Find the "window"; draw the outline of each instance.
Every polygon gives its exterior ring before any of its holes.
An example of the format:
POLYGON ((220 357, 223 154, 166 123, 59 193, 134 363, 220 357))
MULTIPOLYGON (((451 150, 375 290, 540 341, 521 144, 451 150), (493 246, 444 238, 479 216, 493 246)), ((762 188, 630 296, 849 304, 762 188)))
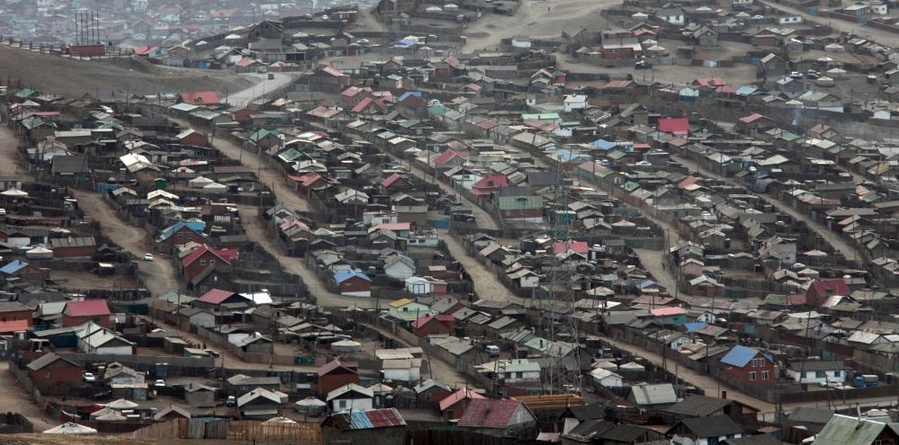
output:
POLYGON ((523 378, 523 372, 517 372, 515 373, 516 377, 516 378, 520 379, 523 378))
POLYGON ((44 376, 46 380, 51 378, 51 373, 49 370, 47 372, 46 370, 44 376))
POLYGON ((815 376, 817 378, 825 378, 826 376, 825 371, 816 371, 815 376))
POLYGON ((205 259, 201 259, 200 261, 200 265, 202 266, 206 264, 206 260, 205 259))
POLYGON ((762 371, 761 375, 761 379, 764 380, 768 380, 769 378, 769 371, 762 371))
POLYGON ((346 408, 347 406, 347 400, 339 400, 338 403, 339 408, 346 408))
POLYGON ((455 419, 454 411, 453 409, 449 409, 445 411, 448 419, 455 419))
POLYGON ((755 371, 751 371, 750 373, 749 371, 749 380, 752 381, 756 381, 756 373, 755 371))
POLYGON ((215 259, 210 259, 209 262, 210 266, 214 266, 215 264, 215 259))
POLYGON ((764 365, 764 359, 759 358, 755 358, 753 359, 752 360, 752 367, 763 367, 764 365))
POLYGON ((427 392, 426 395, 426 400, 429 401, 432 399, 432 394, 429 392, 427 392))
POLYGON ((833 372, 833 376, 838 378, 842 376, 842 374, 841 370, 837 370, 833 372))

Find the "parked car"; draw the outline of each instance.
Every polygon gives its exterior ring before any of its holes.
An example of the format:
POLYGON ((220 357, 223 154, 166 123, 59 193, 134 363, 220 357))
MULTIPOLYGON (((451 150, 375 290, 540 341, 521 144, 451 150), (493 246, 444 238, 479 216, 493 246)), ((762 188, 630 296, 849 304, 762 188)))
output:
POLYGON ((204 351, 208 356, 218 358, 216 357, 220 357, 221 354, 216 351, 209 349, 204 350, 204 351))
POLYGON ((83 372, 82 375, 83 381, 87 383, 92 383, 96 382, 96 377, 93 373, 89 372, 83 372))
POLYGON ((166 385, 166 384, 165 380, 161 379, 157 379, 156 381, 155 379, 154 386, 157 387, 165 387, 166 385))
POLYGON ((651 69, 653 65, 645 60, 637 60, 634 65, 634 69, 651 69))
POLYGON ((795 79, 803 79, 804 77, 804 76, 801 72, 795 71, 794 71, 790 73, 789 77, 795 79))
POLYGON ((810 79, 817 79, 821 77, 821 75, 818 71, 814 70, 809 70, 806 72, 806 76, 810 79))
POLYGON ((153 261, 154 259, 153 254, 149 253, 145 253, 143 256, 143 260, 146 261, 153 261))
POLYGON ((236 406, 237 402, 237 401, 236 397, 232 395, 233 396, 228 396, 226 400, 225 405, 231 407, 236 406))

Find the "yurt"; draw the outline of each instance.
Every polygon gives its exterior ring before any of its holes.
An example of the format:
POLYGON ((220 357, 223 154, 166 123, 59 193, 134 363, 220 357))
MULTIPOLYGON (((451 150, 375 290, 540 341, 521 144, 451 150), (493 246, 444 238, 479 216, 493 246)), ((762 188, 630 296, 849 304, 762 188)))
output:
POLYGON ((306 414, 312 416, 317 416, 322 414, 325 412, 327 405, 325 402, 310 396, 295 403, 295 410, 300 413, 306 414))
POLYGON ((40 260, 53 259, 54 255, 52 250, 43 246, 38 246, 34 248, 25 252, 26 259, 40 260))
POLYGON ((833 78, 827 76, 823 76, 818 79, 816 79, 815 83, 817 86, 824 87, 832 87, 836 84, 833 78))
POLYGON ((357 342, 350 340, 343 340, 341 341, 335 342, 330 345, 332 351, 336 353, 344 353, 348 354, 353 353, 357 353, 361 351, 361 344, 357 342))
POLYGON ((824 48, 825 52, 840 53, 845 52, 845 48, 844 47, 840 45, 835 43, 827 44, 824 48))
POLYGON ((68 422, 61 425, 44 431, 43 434, 54 434, 77 435, 96 435, 98 430, 88 427, 72 422, 68 422))
POLYGON ((214 182, 212 179, 207 178, 203 176, 199 176, 195 178, 188 181, 188 187, 193 188, 202 188, 214 182))
POLYGON ((826 76, 830 77, 833 79, 841 79, 846 77, 847 72, 844 70, 840 68, 833 68, 831 69, 830 69, 825 72, 826 76))

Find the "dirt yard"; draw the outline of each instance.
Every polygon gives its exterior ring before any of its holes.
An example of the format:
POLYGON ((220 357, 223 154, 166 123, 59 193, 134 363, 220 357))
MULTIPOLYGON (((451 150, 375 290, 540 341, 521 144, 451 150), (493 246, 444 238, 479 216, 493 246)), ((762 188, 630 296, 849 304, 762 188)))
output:
POLYGON ((251 86, 253 82, 229 71, 169 68, 151 64, 136 58, 124 58, 90 61, 83 61, 36 53, 6 46, 0 46, 0 82, 13 88, 31 87, 43 93, 59 94, 68 97, 77 97, 87 94, 104 98, 124 98, 126 94, 154 94, 161 91, 176 92, 195 90, 237 91, 251 86))

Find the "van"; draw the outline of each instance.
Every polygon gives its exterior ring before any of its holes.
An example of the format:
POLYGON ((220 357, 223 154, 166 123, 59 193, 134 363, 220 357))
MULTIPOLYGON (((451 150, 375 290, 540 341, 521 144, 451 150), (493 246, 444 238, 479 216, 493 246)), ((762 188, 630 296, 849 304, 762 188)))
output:
POLYGON ((488 353, 488 355, 492 357, 499 356, 500 352, 500 348, 498 346, 494 345, 487 345, 485 349, 488 353))

